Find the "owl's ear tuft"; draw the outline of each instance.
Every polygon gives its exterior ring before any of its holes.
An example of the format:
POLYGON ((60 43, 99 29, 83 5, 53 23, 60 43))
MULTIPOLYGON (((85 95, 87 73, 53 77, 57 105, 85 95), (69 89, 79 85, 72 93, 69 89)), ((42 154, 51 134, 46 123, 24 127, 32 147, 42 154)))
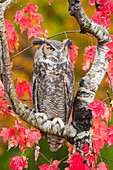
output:
POLYGON ((64 47, 67 46, 68 46, 69 49, 73 49, 71 48, 72 42, 72 40, 68 39, 66 39, 62 42, 64 43, 64 47))
POLYGON ((41 45, 45 43, 45 39, 43 38, 35 38, 37 39, 33 40, 32 44, 35 45, 41 45))

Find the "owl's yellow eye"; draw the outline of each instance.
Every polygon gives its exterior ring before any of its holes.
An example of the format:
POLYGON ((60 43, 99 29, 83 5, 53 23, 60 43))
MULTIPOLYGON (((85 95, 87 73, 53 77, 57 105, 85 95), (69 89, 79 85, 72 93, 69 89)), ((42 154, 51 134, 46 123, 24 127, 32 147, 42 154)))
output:
POLYGON ((54 51, 54 48, 50 47, 46 48, 50 51, 54 51))

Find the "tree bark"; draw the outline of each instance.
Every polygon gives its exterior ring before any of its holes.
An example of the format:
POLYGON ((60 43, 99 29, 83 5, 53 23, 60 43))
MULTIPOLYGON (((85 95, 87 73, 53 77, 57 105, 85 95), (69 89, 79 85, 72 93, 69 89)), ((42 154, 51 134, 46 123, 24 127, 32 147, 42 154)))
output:
POLYGON ((105 57, 109 49, 105 43, 107 43, 111 41, 110 35, 109 34, 106 28, 99 25, 90 20, 86 15, 83 9, 79 0, 75 0, 69 1, 69 10, 71 15, 74 16, 78 23, 83 33, 84 32, 88 32, 95 36, 97 39, 97 49, 95 55, 95 60, 89 72, 80 81, 77 93, 74 102, 73 120, 73 124, 75 128, 70 124, 65 125, 63 133, 58 123, 53 129, 52 126, 52 121, 48 120, 44 123, 42 119, 38 117, 37 121, 33 113, 31 108, 26 105, 21 103, 18 99, 17 97, 15 88, 13 83, 11 67, 10 58, 8 47, 7 39, 4 20, 4 12, 7 7, 12 3, 15 1, 13 0, 8 0, 3 3, 0 3, 0 53, 1 65, 0 69, 1 73, 1 79, 4 85, 5 94, 11 108, 20 118, 43 132, 61 136, 68 140, 69 142, 74 144, 74 152, 77 151, 81 152, 82 150, 82 144, 85 142, 89 142, 87 143, 91 144, 91 134, 90 130, 91 124, 91 114, 90 110, 87 110, 87 106, 93 101, 97 90, 104 76, 109 63, 108 60, 105 60, 105 57))
POLYGON ((93 102, 98 88, 106 72, 109 62, 108 60, 105 60, 106 55, 109 50, 108 46, 105 44, 111 41, 111 38, 108 31, 106 27, 102 27, 101 25, 97 24, 90 19, 88 18, 81 5, 81 4, 80 0, 69 0, 69 9, 70 15, 71 15, 75 18, 79 25, 82 33, 89 33, 96 37, 97 39, 97 46, 95 54, 95 58, 92 66, 88 73, 87 72, 86 76, 81 79, 78 86, 78 90, 76 96, 74 100, 73 109, 73 123, 74 125, 77 129, 77 134, 76 141, 74 144, 74 151, 82 152, 82 145, 87 142, 91 147, 92 142, 91 141, 91 112, 87 110, 87 106, 92 102, 93 102))

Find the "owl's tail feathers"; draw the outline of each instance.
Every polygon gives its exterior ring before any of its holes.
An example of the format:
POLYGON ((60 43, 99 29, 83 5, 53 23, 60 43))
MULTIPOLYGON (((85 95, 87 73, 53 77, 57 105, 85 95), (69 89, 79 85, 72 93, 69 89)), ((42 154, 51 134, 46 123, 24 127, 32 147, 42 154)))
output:
POLYGON ((56 136, 48 134, 47 133, 47 137, 46 137, 50 147, 50 150, 53 152, 57 151, 62 145, 63 139, 64 138, 56 136))

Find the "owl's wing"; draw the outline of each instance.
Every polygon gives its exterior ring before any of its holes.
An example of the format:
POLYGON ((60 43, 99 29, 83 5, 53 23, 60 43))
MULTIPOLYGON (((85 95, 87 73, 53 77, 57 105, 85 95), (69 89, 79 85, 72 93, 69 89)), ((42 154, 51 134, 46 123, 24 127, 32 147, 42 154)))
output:
POLYGON ((35 114, 37 112, 39 112, 39 108, 38 99, 38 83, 36 75, 35 76, 32 72, 31 85, 31 91, 32 95, 33 105, 35 110, 35 114))
POLYGON ((67 84, 69 83, 65 83, 65 102, 66 100, 65 105, 65 110, 66 112, 65 113, 66 123, 68 123, 71 112, 72 107, 73 103, 74 94, 75 88, 75 79, 73 74, 72 72, 72 77, 70 77, 71 81, 71 83, 67 84))

